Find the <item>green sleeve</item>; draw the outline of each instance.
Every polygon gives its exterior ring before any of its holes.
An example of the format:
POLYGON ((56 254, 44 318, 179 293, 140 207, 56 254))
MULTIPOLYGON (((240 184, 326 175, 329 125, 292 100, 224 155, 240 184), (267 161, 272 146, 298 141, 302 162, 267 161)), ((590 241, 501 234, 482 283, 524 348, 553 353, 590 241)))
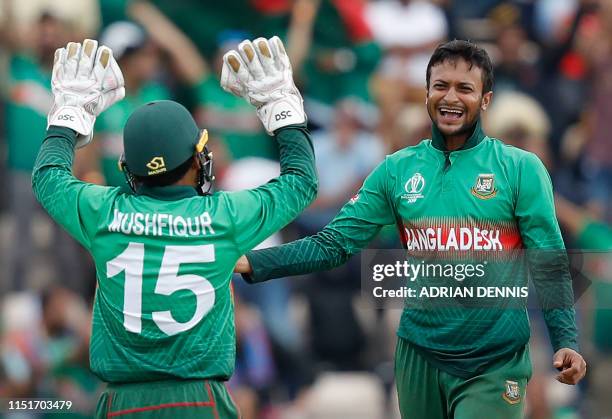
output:
POLYGON ((247 282, 261 282, 269 279, 331 269, 346 262, 350 256, 358 252, 370 242, 384 225, 395 224, 389 195, 387 165, 385 160, 368 177, 359 191, 341 210, 337 216, 318 234, 277 247, 253 251, 246 254, 254 273, 243 276, 247 282))
POLYGON ((555 213, 552 185, 548 173, 539 158, 529 152, 520 162, 517 199, 515 209, 515 215, 518 221, 520 233, 526 250, 530 271, 549 333, 554 351, 564 348, 578 349, 573 292, 568 260, 555 213))
POLYGON ((288 224, 312 202, 316 196, 318 186, 313 147, 309 133, 304 126, 294 126, 277 130, 276 137, 279 146, 281 171, 279 176, 264 185, 254 189, 227 193, 223 194, 226 200, 230 216, 234 224, 234 236, 237 247, 242 254, 250 250, 272 234, 288 224))
POLYGON ((74 177, 71 169, 74 156, 74 147, 76 143, 76 133, 69 129, 61 127, 50 127, 39 152, 32 175, 32 185, 35 196, 51 217, 82 245, 89 249, 91 244, 90 240, 94 233, 101 206, 117 188, 104 187, 82 182, 74 177))

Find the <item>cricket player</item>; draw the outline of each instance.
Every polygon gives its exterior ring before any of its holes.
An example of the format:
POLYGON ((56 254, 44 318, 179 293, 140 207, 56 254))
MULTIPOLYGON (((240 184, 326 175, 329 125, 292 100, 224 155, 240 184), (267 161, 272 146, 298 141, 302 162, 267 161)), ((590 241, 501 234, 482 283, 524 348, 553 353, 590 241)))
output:
POLYGON ((279 37, 244 42, 224 56, 222 87, 254 104, 267 132, 274 135, 280 149, 281 176, 258 188, 230 193, 209 193, 212 180, 212 156, 207 149, 207 130, 200 130, 187 110, 175 101, 152 101, 133 112, 124 129, 125 152, 120 164, 131 188, 104 187, 77 181, 70 172, 75 148, 91 142, 95 117, 124 96, 123 77, 110 49, 92 40, 70 44, 56 52, 52 81, 54 104, 48 118, 48 129, 33 172, 33 192, 49 214, 92 254, 98 272, 90 349, 91 370, 109 384, 98 403, 97 418, 121 416, 144 418, 235 418, 239 416, 224 384, 232 374, 235 361, 235 329, 230 280, 236 259, 296 217, 315 198, 317 186, 312 145, 305 127, 306 118, 300 93, 294 85, 290 63, 279 37))
MULTIPOLYGON (((329 269, 342 264, 368 244, 384 225, 398 224, 402 241, 409 253, 434 249, 440 254, 450 251, 498 252, 519 249, 563 249, 563 243, 555 216, 551 181, 541 161, 534 155, 489 137, 482 131, 480 118, 491 102, 493 79, 491 62, 486 52, 470 42, 455 40, 438 46, 430 59, 426 75, 426 106, 432 122, 432 138, 388 156, 367 178, 358 193, 342 208, 337 216, 318 234, 277 247, 250 252, 237 263, 236 271, 242 273, 247 281, 254 283, 274 278, 329 269)), ((531 368, 528 351, 529 325, 526 309, 492 310, 455 307, 449 309, 427 310, 404 309, 399 327, 395 361, 395 372, 401 413, 404 419, 464 419, 478 417, 510 419, 523 417, 525 391, 531 368)), ((544 315, 554 350, 553 365, 560 370, 558 381, 575 385, 585 374, 586 364, 578 352, 571 283, 566 258, 550 258, 532 274, 534 280, 553 280, 555 291, 569 299, 570 305, 544 309, 544 315)))

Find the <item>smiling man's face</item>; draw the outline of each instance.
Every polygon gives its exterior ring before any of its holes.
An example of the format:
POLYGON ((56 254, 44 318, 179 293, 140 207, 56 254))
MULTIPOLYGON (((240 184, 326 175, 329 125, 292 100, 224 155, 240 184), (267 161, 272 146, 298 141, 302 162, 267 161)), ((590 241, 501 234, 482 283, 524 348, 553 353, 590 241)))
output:
POLYGON ((445 60, 432 67, 427 94, 427 107, 431 120, 435 124, 446 140, 463 140, 467 139, 481 112, 487 108, 492 96, 492 92, 483 93, 483 86, 482 69, 465 61, 462 57, 454 60, 445 60))

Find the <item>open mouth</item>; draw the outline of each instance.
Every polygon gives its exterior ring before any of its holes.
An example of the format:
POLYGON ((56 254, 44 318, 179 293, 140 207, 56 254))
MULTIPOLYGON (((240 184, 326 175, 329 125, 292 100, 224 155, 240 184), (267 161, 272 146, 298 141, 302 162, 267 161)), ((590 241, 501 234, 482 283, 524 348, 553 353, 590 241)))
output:
POLYGON ((441 116, 445 118, 452 119, 460 119, 463 115, 464 113, 462 109, 445 107, 440 107, 438 110, 441 116))

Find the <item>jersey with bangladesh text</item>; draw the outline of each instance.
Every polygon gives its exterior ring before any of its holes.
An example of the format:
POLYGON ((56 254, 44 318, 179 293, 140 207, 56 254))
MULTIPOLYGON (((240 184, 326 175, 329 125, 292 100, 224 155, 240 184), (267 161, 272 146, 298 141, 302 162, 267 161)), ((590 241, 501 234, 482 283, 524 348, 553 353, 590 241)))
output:
MULTIPOLYGON (((247 254, 253 273, 245 278, 251 282, 327 269, 341 264, 368 244, 384 225, 397 224, 408 255, 429 252, 445 257, 454 252, 478 253, 486 255, 502 254, 518 249, 564 249, 563 243, 555 216, 551 182, 544 166, 534 154, 506 145, 498 140, 485 136, 478 123, 472 135, 461 149, 449 153, 439 132, 434 126, 432 139, 389 155, 368 177, 359 191, 341 210, 334 220, 318 234, 279 247, 254 251, 247 254)), ((526 344, 529 338, 529 325, 526 309, 488 309, 457 306, 426 310, 405 307, 397 335, 407 340, 437 367, 455 375, 469 377, 495 360, 513 353, 526 344)), ((546 260, 532 275, 534 281, 553 283, 552 288, 564 298, 565 306, 544 310, 544 318, 549 329, 554 350, 564 347, 577 348, 577 336, 572 303, 572 291, 566 257, 546 260)))
POLYGON ((287 224, 311 202, 316 193, 316 177, 312 147, 308 134, 302 127, 282 129, 276 134, 281 156, 281 176, 256 189, 229 193, 222 192, 200 197, 192 186, 140 187, 137 195, 119 188, 103 187, 78 181, 70 174, 76 136, 69 129, 50 127, 41 149, 33 175, 33 187, 37 197, 51 216, 91 252, 96 265, 97 281, 90 352, 91 369, 103 380, 109 382, 138 382, 171 378, 229 378, 233 372, 235 359, 234 310, 230 282, 235 263, 241 255, 287 224))

